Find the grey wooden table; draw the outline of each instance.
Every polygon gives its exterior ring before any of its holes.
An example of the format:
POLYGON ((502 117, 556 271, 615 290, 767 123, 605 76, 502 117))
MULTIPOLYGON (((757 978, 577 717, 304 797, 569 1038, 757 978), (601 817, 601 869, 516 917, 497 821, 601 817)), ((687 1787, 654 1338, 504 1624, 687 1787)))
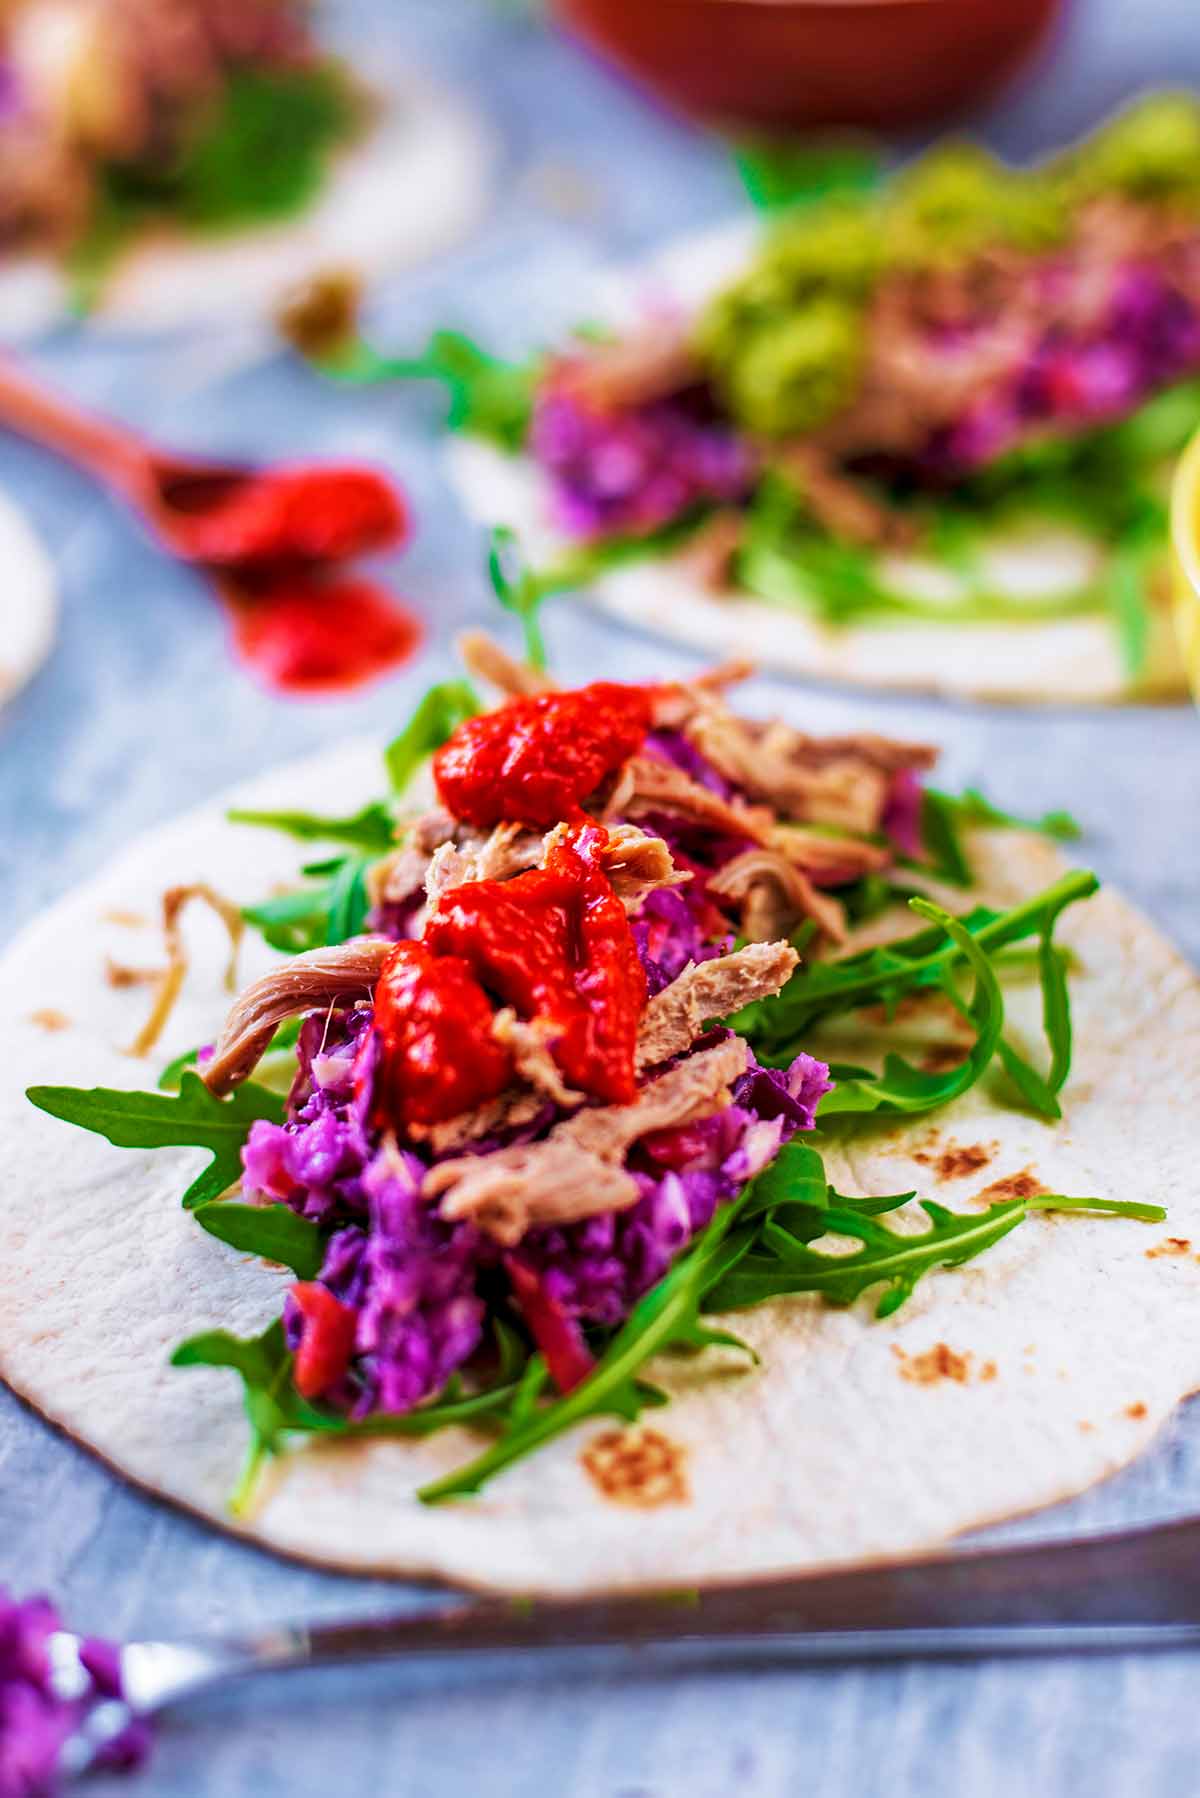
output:
MULTIPOLYGON (((265 1685, 201 1705, 172 1723, 141 1789, 186 1798, 357 1792, 639 1798, 726 1798, 731 1791, 830 1798, 994 1798, 1087 1791, 1094 1798, 1165 1798, 1197 1790, 1197 1665, 1187 1657, 863 1670, 648 1673, 615 1655, 575 1672, 565 1664, 386 1670, 265 1685)), ((48 670, 0 720, 0 889, 7 932, 144 829, 256 769, 357 732, 388 732, 426 681, 445 671, 451 630, 487 612, 476 537, 456 513, 439 476, 431 395, 330 393, 283 358, 253 359, 246 344, 102 346, 66 335, 43 350, 43 366, 78 392, 189 447, 263 454, 306 447, 371 454, 393 468, 414 498, 420 533, 393 573, 429 623, 430 651, 422 666, 354 701, 302 706, 265 698, 229 661, 221 618, 200 583, 167 567, 107 503, 35 451, 0 442, 0 478, 22 495, 54 548, 66 595, 63 640, 48 670)), ((466 249, 380 297, 380 332, 410 343, 430 324, 455 322, 517 349, 580 313, 598 257, 647 247, 667 232, 721 217, 741 202, 720 150, 659 116, 556 40, 510 18, 450 0, 365 1, 338 9, 349 32, 401 31, 425 63, 460 83, 489 114, 502 142, 495 211, 466 249)), ((321 1576, 236 1545, 134 1494, 5 1394, 0 1394, 0 1581, 57 1594, 73 1622, 118 1636, 370 1611, 421 1602, 404 1587, 321 1576)), ((942 738, 952 779, 981 781, 998 802, 1034 811, 1070 802, 1088 826, 1084 852, 1200 960, 1200 725, 1187 710, 1017 714, 864 699, 765 683, 749 696, 821 728, 850 716, 942 738)), ((1140 81, 1197 82, 1200 24, 1181 0, 1077 0, 1054 56, 981 123, 997 145, 1020 152, 1078 130, 1140 81)), ((1150 1458, 1082 1503, 1009 1532, 1067 1531, 1200 1509, 1200 1419, 1186 1416, 1150 1458)), ((551 655, 568 677, 632 671, 633 643, 576 606, 550 619, 551 655)), ((687 664, 663 648, 664 671, 687 664)))

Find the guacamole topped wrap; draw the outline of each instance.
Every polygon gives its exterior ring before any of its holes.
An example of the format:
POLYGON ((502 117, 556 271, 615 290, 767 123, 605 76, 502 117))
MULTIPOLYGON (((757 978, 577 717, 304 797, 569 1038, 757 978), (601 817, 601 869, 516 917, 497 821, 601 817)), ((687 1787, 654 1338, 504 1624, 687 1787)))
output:
POLYGON ((432 375, 450 387, 456 477, 474 513, 520 532, 547 591, 587 591, 625 620, 723 654, 742 649, 793 672, 1006 700, 1102 700, 1180 695, 1183 685, 1165 585, 1166 495, 1173 460, 1200 420, 1200 109, 1189 95, 1149 98, 1039 167, 1010 168, 973 143, 944 143, 887 177, 783 211, 762 230, 739 226, 675 245, 648 266, 619 275, 578 336, 523 365, 502 364, 448 331, 408 361, 376 357, 348 326, 305 347, 342 380, 432 375))

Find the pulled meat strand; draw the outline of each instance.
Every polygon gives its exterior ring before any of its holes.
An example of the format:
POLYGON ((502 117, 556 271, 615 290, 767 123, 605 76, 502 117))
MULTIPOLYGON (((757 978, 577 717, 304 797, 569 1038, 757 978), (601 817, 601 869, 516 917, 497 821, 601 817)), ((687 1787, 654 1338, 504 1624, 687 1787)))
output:
POLYGON ((425 1176, 422 1194, 429 1199, 441 1198, 440 1215, 451 1221, 469 1220, 505 1246, 515 1246, 529 1229, 542 1225, 560 1225, 608 1211, 626 1209, 639 1198, 639 1186, 622 1164, 629 1149, 646 1134, 695 1122, 729 1103, 729 1089, 745 1070, 748 1051, 744 1040, 731 1036, 709 1049, 701 1051, 643 1087, 632 1104, 585 1109, 554 1127, 544 1140, 502 1148, 486 1156, 467 1156, 435 1165, 425 1176))
POLYGON ((522 1020, 511 1007, 504 1007, 494 1015, 492 1033, 496 1042, 508 1052, 518 1075, 530 1088, 567 1109, 580 1104, 586 1095, 565 1085, 551 1052, 551 1046, 559 1032, 544 1019, 522 1020))
POLYGON ((779 826, 772 834, 771 847, 786 860, 794 863, 810 875, 833 879, 834 884, 851 881, 864 874, 883 870, 892 865, 894 851, 889 847, 859 838, 827 835, 798 826, 779 826))
POLYGON ((815 519, 835 536, 851 543, 870 548, 910 548, 920 535, 913 521, 879 501, 863 485, 839 470, 831 459, 812 443, 798 442, 783 445, 772 453, 772 463, 800 490, 815 519))
POLYGON ((530 695, 555 689, 558 684, 543 671, 518 661, 500 644, 486 632, 473 630, 460 633, 456 640, 456 650, 468 672, 499 691, 505 699, 530 695))
POLYGON ((800 961, 796 951, 786 942, 754 943, 729 954, 700 963, 690 963, 671 984, 650 999, 643 1017, 636 1056, 639 1072, 658 1065, 686 1051, 712 1020, 728 1016, 747 1004, 779 993, 800 961))
POLYGON ((845 941, 846 929, 843 908, 833 897, 819 892, 802 869, 773 848, 755 848, 736 856, 708 881, 709 893, 742 903, 742 933, 755 942, 771 941, 789 934, 803 918, 813 919, 822 933, 836 942, 845 941))
MULTIPOLYGON (((691 743, 725 778, 782 816, 866 832, 879 828, 892 776, 902 768, 926 769, 934 764, 938 753, 932 746, 894 741, 869 732, 825 739, 810 737, 778 720, 762 721, 741 718, 717 701, 700 697, 682 728, 691 743)), ((768 844, 769 836, 755 839, 768 844)))
POLYGON ((676 564, 691 574, 700 586, 708 592, 725 592, 732 583, 736 558, 742 545, 745 529, 745 514, 731 508, 717 510, 691 535, 675 557, 676 564))
POLYGON ((560 365, 557 378, 584 403, 604 411, 623 411, 673 396, 703 378, 703 370, 692 347, 687 323, 683 321, 650 325, 619 341, 589 348, 586 354, 560 365))
POLYGON ((632 756, 620 771, 604 807, 604 817, 638 817, 661 812, 682 817, 727 835, 742 836, 763 844, 768 843, 772 821, 766 811, 725 800, 671 764, 651 756, 632 756))
POLYGON ((210 1060, 199 1070, 208 1088, 219 1096, 229 1092, 249 1076, 265 1052, 278 1025, 290 1017, 327 1006, 370 998, 385 960, 395 945, 385 939, 362 937, 343 944, 304 952, 260 978, 244 991, 230 1011, 210 1060))

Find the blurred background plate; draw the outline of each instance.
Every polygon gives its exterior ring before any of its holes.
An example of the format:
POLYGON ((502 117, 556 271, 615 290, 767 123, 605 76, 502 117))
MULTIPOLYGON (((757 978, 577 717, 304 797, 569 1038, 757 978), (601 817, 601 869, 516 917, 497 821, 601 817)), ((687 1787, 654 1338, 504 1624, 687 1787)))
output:
POLYGON ((0 706, 25 685, 45 660, 54 642, 58 609, 56 577, 50 559, 21 509, 0 489, 0 706))
MULTIPOLYGON (((87 319, 88 329, 134 334, 164 333, 228 324, 268 315, 286 291, 328 266, 352 266, 367 280, 378 279, 429 259, 470 233, 486 206, 495 147, 486 123, 466 103, 411 67, 400 72, 384 63, 362 70, 382 98, 380 116, 365 139, 341 152, 319 197, 300 214, 277 225, 253 227, 209 238, 163 233, 128 251, 106 283, 102 301, 87 319)), ((11 261, 0 273, 0 339, 25 341, 65 321, 71 314, 68 282, 47 260, 30 257, 11 261)))

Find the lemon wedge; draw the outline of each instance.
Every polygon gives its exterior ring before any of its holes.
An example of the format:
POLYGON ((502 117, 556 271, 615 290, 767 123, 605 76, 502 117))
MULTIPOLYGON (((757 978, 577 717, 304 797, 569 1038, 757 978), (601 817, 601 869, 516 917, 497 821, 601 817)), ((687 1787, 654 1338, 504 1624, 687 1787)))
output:
POLYGON ((1182 457, 1173 478, 1171 498, 1171 545, 1172 581, 1176 624, 1185 668, 1194 695, 1200 700, 1200 433, 1196 433, 1182 457))

